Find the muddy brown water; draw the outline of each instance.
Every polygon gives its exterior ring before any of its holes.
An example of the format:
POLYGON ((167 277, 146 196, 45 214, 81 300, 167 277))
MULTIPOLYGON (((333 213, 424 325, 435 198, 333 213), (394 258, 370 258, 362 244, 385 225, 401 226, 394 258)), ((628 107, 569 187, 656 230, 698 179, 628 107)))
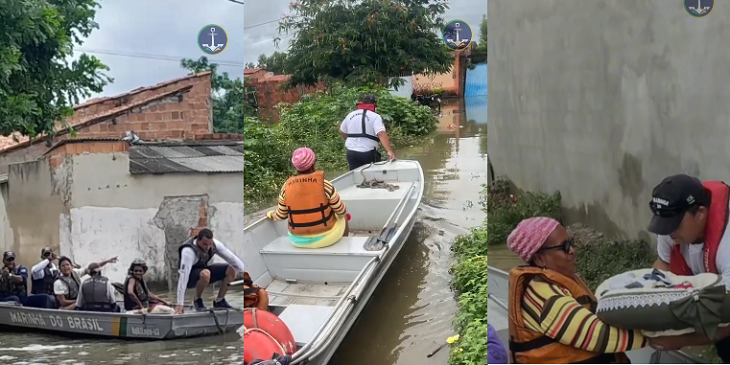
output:
POLYGON ((468 233, 469 229, 480 225, 486 215, 479 205, 479 194, 482 184, 486 183, 486 152, 487 126, 474 121, 487 119, 479 116, 469 116, 469 110, 464 111, 462 101, 444 106, 436 136, 431 141, 397 151, 398 158, 419 160, 426 178, 423 201, 418 211, 417 223, 402 250, 381 282, 370 301, 330 362, 339 365, 410 365, 447 364, 448 348, 444 348, 431 358, 425 357, 452 335, 452 320, 457 307, 450 286, 451 245, 456 236, 468 233))
MULTIPOLYGON (((486 181, 486 124, 467 119, 485 120, 480 116, 467 118, 469 110, 464 111, 464 102, 445 104, 436 135, 424 143, 397 151, 398 158, 418 160, 422 165, 426 179, 424 198, 418 213, 418 222, 404 247, 330 364, 367 365, 443 365, 447 361, 448 349, 444 348, 431 359, 425 355, 439 346, 452 332, 452 322, 456 307, 449 285, 451 257, 450 247, 455 237, 482 223, 485 215, 478 203, 481 187, 486 181)), ((162 365, 239 365, 243 363, 242 332, 221 336, 156 342, 74 339, 50 334, 9 332, 0 328, 0 365, 58 364, 73 365, 109 364, 162 365)), ((229 291, 228 298, 232 305, 242 306, 241 291, 229 291)), ((209 301, 218 292, 208 289, 209 301)), ((470 105, 486 104, 486 98, 470 105)), ((249 223, 256 217, 250 214, 245 221, 249 223)), ((172 293, 157 293, 169 299, 172 293)))

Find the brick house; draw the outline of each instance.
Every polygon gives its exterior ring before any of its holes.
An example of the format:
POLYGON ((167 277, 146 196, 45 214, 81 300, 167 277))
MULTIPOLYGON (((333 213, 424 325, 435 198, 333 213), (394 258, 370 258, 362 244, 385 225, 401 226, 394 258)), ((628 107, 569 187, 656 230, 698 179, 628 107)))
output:
POLYGON ((248 79, 252 81, 258 81, 267 77, 269 73, 264 69, 260 68, 254 68, 248 69, 244 68, 244 79, 248 79))
POLYGON ((16 141, 11 137, 3 138, 0 151, 0 249, 18 252, 18 261, 25 265, 35 265, 41 248, 48 246, 82 264, 118 255, 120 264, 105 266, 104 275, 115 281, 121 281, 130 262, 136 258, 145 259, 150 267, 150 281, 171 285, 176 272, 176 249, 188 236, 207 226, 235 252, 242 248, 243 204, 243 136, 212 133, 211 73, 195 74, 114 96, 92 100, 74 108, 74 115, 67 120, 77 133, 72 139, 68 130, 60 130, 53 140, 44 136, 16 141), (126 131, 134 131, 144 142, 131 144, 121 140, 126 131))
MULTIPOLYGON (((211 83, 211 72, 203 72, 168 81, 152 86, 139 88, 126 93, 114 96, 94 99, 74 107, 74 114, 66 120, 76 132, 76 138, 122 138, 126 131, 134 131, 142 140, 149 140, 169 138, 185 139, 197 134, 206 134, 212 132, 211 83)), ((67 128, 58 130, 56 137, 38 136, 31 140, 26 136, 0 137, 0 173, 6 173, 8 164, 35 160, 45 153, 52 144, 70 138, 70 132, 67 128)))

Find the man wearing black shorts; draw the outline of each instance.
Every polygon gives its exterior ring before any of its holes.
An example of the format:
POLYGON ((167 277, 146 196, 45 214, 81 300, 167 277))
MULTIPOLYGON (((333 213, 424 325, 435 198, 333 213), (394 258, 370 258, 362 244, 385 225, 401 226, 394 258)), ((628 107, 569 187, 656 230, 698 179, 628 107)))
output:
POLYGON ((374 111, 377 103, 377 97, 371 93, 361 98, 356 110, 348 114, 344 119, 341 124, 339 132, 341 136, 345 141, 346 153, 349 169, 353 170, 361 166, 381 161, 380 153, 377 150, 378 145, 382 144, 388 155, 388 161, 396 160, 382 117, 374 111))
POLYGON ((210 283, 222 282, 217 298, 213 303, 213 308, 232 308, 225 299, 228 288, 228 284, 236 279, 236 273, 244 273, 244 266, 242 261, 220 241, 213 238, 213 232, 208 229, 202 229, 197 236, 186 241, 179 249, 179 275, 175 313, 180 314, 184 312, 184 298, 186 289, 196 288, 196 293, 193 302, 195 309, 199 311, 207 310, 201 297, 204 290, 210 283), (225 260, 226 264, 219 263, 211 264, 212 259, 216 254, 225 260))

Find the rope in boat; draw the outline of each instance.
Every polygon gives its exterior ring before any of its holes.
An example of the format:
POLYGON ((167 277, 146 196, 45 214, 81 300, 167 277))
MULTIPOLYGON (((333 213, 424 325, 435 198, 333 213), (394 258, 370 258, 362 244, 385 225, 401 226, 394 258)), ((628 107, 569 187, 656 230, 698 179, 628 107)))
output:
POLYGON ((366 167, 360 170, 360 173, 363 178, 363 182, 361 184, 355 185, 359 188, 382 189, 386 189, 390 192, 400 189, 400 186, 392 184, 387 183, 383 181, 375 179, 367 180, 365 176, 364 171, 376 165, 383 165, 389 162, 388 160, 383 162, 371 163, 366 167))
POLYGON ((209 311, 212 315, 214 319, 216 326, 219 332, 219 334, 223 334, 224 332, 224 331, 219 322, 218 318, 213 309, 210 309, 209 311))

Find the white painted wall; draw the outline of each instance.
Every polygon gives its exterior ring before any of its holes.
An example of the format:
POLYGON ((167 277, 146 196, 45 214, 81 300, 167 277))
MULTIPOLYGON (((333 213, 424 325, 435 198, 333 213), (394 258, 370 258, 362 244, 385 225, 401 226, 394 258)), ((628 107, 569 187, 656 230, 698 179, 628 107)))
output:
POLYGON ((148 274, 151 280, 162 280, 166 278, 164 254, 165 250, 165 234, 153 221, 164 198, 168 196, 208 195, 213 214, 209 219, 209 225, 216 237, 238 254, 242 256, 243 236, 243 174, 202 174, 130 175, 128 171, 128 156, 124 153, 81 155, 73 157, 72 209, 69 214, 60 216, 60 251, 82 265, 118 256, 120 263, 107 265, 102 273, 113 281, 123 281, 126 276, 126 270, 135 258, 145 259, 150 268, 148 274))

